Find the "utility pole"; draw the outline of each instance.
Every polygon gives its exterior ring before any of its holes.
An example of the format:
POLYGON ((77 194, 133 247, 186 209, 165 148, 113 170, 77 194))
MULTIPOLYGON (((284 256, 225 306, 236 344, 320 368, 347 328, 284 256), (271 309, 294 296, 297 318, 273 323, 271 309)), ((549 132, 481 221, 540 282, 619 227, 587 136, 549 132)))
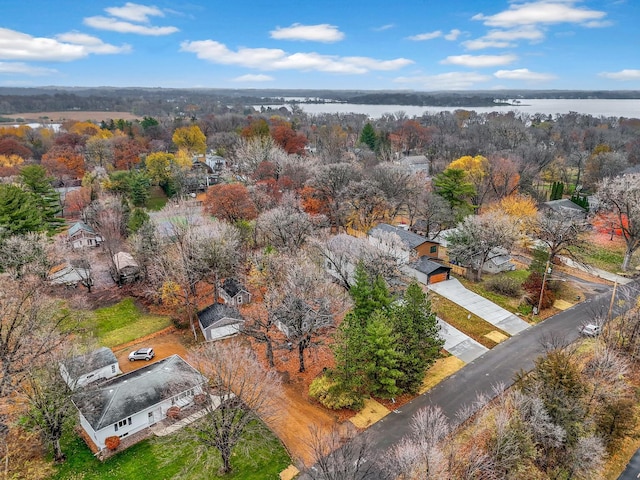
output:
POLYGON ((548 259, 546 263, 545 269, 544 271, 542 285, 540 293, 539 300, 537 308, 538 314, 540 314, 544 291, 544 289, 550 265, 550 259, 548 259))
POLYGON ((615 298, 617 286, 617 279, 614 283, 614 285, 607 316, 607 323, 611 318, 612 310, 615 298))

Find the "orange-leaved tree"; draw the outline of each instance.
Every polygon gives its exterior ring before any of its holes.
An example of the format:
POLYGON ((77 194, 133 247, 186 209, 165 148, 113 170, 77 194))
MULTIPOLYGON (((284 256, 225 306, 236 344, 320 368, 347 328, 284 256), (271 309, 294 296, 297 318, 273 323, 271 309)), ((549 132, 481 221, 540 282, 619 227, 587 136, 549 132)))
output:
POLYGON ((205 211, 219 219, 233 223, 239 220, 251 220, 256 218, 258 213, 255 205, 250 196, 246 187, 238 182, 231 184, 226 184, 214 185, 208 189, 204 202, 205 211))

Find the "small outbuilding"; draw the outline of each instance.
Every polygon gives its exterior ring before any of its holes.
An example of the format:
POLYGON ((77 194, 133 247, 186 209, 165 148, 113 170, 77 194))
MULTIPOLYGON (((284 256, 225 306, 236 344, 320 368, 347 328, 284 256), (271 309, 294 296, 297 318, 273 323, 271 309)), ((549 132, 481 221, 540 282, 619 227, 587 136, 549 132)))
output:
POLYGON ((251 302, 251 293, 236 279, 231 277, 225 279, 220 290, 220 294, 226 304, 237 307, 243 304, 247 304, 251 302))
POLYGON ((140 269, 139 265, 135 260, 132 255, 126 252, 119 252, 113 255, 113 264, 111 268, 111 274, 114 281, 120 285, 124 283, 128 283, 136 281, 140 275, 140 269))
POLYGON ((60 373, 62 377, 72 390, 82 387, 90 383, 112 378, 122 373, 119 367, 118 361, 112 350, 106 347, 103 347, 97 350, 69 358, 60 364, 60 373))
POLYGON ((51 268, 48 273, 47 278, 51 285, 63 285, 72 288, 76 288, 80 284, 90 288, 93 284, 91 269, 87 266, 83 267, 79 266, 75 266, 69 263, 62 263, 51 268))
POLYGON ((244 319, 236 308, 225 304, 216 303, 198 312, 198 321, 202 332, 206 341, 214 341, 229 337, 238 334, 241 330, 244 323, 244 319))

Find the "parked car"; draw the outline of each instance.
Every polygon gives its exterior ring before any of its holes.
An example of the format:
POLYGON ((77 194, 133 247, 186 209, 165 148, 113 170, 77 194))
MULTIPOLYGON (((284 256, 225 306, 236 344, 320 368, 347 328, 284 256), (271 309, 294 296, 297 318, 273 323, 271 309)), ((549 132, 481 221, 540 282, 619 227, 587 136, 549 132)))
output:
POLYGON ((154 357, 155 355, 153 348, 142 348, 137 350, 130 353, 128 357, 130 361, 140 360, 144 360, 148 361, 154 357))
POLYGON ((600 325, 592 324, 586 324, 579 328, 579 330, 580 334, 585 336, 594 337, 600 335, 602 331, 602 327, 600 325))

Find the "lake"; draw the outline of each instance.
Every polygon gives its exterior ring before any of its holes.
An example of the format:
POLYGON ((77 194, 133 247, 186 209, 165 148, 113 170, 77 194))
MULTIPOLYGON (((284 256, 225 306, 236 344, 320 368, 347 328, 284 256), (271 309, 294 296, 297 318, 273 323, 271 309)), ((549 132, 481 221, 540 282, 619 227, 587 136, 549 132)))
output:
MULTIPOLYGON (((442 111, 471 110, 482 113, 515 111, 531 115, 538 113, 549 115, 565 114, 571 112, 591 115, 595 117, 615 117, 640 118, 640 99, 519 99, 520 105, 481 107, 439 107, 395 105, 368 105, 344 103, 306 104, 298 104, 303 111, 310 114, 337 113, 352 113, 365 114, 372 118, 378 118, 387 113, 403 112, 409 117, 418 117, 426 113, 437 113, 442 111)), ((283 105, 268 105, 272 108, 278 108, 283 105)), ((255 108, 259 111, 261 106, 257 104, 255 108)), ((290 108, 289 104, 284 106, 290 108)))

